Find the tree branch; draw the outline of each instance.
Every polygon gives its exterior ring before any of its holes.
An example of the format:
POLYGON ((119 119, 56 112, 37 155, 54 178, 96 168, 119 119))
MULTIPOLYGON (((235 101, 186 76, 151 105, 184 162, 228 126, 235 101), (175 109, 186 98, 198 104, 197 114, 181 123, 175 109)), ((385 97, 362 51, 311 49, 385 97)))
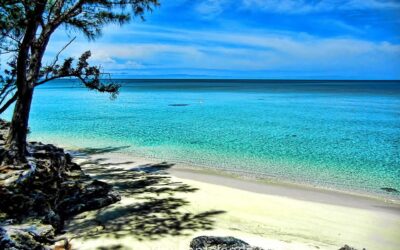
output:
MULTIPOLYGON (((74 16, 74 12, 80 9, 85 2, 87 0, 79 0, 71 7, 52 21, 49 23, 51 27, 56 27, 59 25, 68 18, 70 18, 74 16)), ((75 14, 75 15, 80 13, 79 12, 75 14)), ((63 5, 62 3, 61 5, 63 5)))
MULTIPOLYGON (((77 38, 75 37, 74 37, 57 53, 53 62, 51 65, 51 66, 48 67, 53 68, 54 68, 54 67, 57 63, 60 55, 72 42, 77 38)), ((46 78, 48 78, 48 74, 51 72, 47 72, 46 75, 45 79, 46 78)))
POLYGON ((1 114, 8 109, 8 107, 12 104, 17 100, 17 96, 18 96, 16 92, 13 97, 6 102, 0 109, 0 114, 1 114))
POLYGON ((69 77, 73 77, 76 75, 58 75, 56 76, 55 76, 43 79, 44 80, 38 81, 35 85, 35 87, 39 86, 50 81, 57 79, 69 77))
POLYGON ((5 99, 6 101, 7 96, 11 93, 16 89, 16 86, 15 85, 10 87, 5 87, 2 91, 2 92, 0 96, 3 95, 0 101, 0 106, 4 101, 5 99), (4 91, 5 90, 7 91, 4 91))

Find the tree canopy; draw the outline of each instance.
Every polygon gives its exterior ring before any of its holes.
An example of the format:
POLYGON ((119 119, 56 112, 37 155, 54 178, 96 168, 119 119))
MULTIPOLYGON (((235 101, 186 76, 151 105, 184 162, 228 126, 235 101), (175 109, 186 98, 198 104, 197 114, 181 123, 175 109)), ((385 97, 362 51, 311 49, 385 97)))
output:
MULTIPOLYGON (((32 28, 30 24, 36 21, 35 36, 28 44, 30 57, 37 50, 43 50, 47 44, 54 31, 60 27, 81 33, 89 39, 93 40, 100 36, 103 27, 109 23, 124 24, 136 16, 144 20, 145 11, 151 11, 159 4, 157 0, 39 0, 35 1, 27 0, 1 0, 0 5, 0 53, 4 55, 3 58, 9 58, 6 62, 0 62, 0 67, 3 71, 0 75, 0 114, 16 100, 15 96, 18 52, 27 31, 32 28)), ((102 73, 99 67, 89 65, 88 60, 91 55, 90 51, 85 51, 76 63, 72 57, 59 62, 59 53, 54 59, 53 63, 40 68, 35 86, 40 85, 54 79, 69 77, 78 78, 88 88, 115 95, 118 91, 118 85, 109 81, 104 85, 101 80, 102 73)), ((30 68, 28 63, 26 71, 30 68)))

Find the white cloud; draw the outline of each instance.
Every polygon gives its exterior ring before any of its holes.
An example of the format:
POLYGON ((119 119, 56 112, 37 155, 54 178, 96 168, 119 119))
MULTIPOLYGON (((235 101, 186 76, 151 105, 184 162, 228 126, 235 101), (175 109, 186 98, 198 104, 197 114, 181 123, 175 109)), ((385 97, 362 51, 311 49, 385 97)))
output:
POLYGON ((242 0, 243 8, 249 9, 260 10, 275 12, 307 12, 311 10, 309 9, 315 8, 313 4, 307 4, 307 2, 303 0, 242 0))
MULTIPOLYGON (((88 44, 83 43, 76 47, 80 48, 89 47, 93 53, 92 59, 97 60, 95 59, 99 58, 98 54, 101 54, 100 58, 117 58, 127 60, 131 59, 140 60, 152 59, 156 57, 162 56, 175 55, 184 55, 189 56, 193 58, 197 57, 200 53, 196 48, 192 47, 169 44, 148 43, 144 43, 139 44, 131 43, 122 44, 106 43, 97 42, 96 44, 88 44)), ((74 54, 80 54, 81 52, 78 48, 74 54)))
POLYGON ((312 1, 308 0, 237 0, 233 1, 225 0, 202 0, 197 4, 195 5, 195 9, 203 18, 213 18, 230 9, 242 10, 258 12, 260 11, 273 13, 296 14, 318 13, 338 11, 361 10, 400 10, 400 1, 396 0, 316 0, 312 1))
POLYGON ((128 66, 131 69, 143 69, 146 67, 142 64, 135 61, 129 60, 124 63, 124 64, 128 66))
POLYGON ((198 13, 202 15, 204 16, 202 17, 208 18, 216 16, 222 13, 229 4, 229 0, 205 0, 201 2, 195 7, 195 8, 198 13))
MULTIPOLYGON (((90 59, 93 61, 96 61, 96 63, 100 63, 101 64, 106 63, 110 64, 111 63, 116 63, 116 62, 109 54, 104 51, 98 51, 98 52, 92 55, 90 59)), ((76 57, 78 57, 77 55, 76 57)))
POLYGON ((350 38, 322 38, 304 34, 260 34, 228 33, 213 31, 206 32, 181 30, 165 30, 152 33, 153 41, 159 37, 164 37, 168 34, 171 41, 160 44, 149 42, 116 44, 105 42, 87 43, 81 42, 72 49, 71 53, 78 56, 82 51, 76 48, 91 48, 94 63, 101 63, 105 70, 118 72, 136 70, 165 69, 183 69, 187 68, 202 70, 261 71, 266 70, 273 71, 298 70, 302 71, 329 72, 344 71, 342 72, 363 71, 371 74, 378 69, 386 68, 389 72, 394 72, 400 68, 400 45, 386 42, 374 42, 350 38), (177 45, 176 41, 182 42, 182 37, 186 37, 185 42, 177 45))
POLYGON ((342 8, 346 9, 399 9, 400 7, 400 2, 397 0, 349 0, 349 1, 341 6, 342 8))
MULTIPOLYGON (((121 32, 112 32, 94 43, 87 42, 83 39, 77 41, 65 51, 64 55, 78 57, 84 51, 90 49, 93 55, 91 61, 95 64, 100 64, 106 72, 134 72, 138 74, 145 72, 149 74, 162 70, 166 72, 184 72, 189 69, 194 70, 215 72, 216 71, 245 72, 249 75, 256 71, 281 72, 285 71, 308 72, 323 72, 318 74, 325 75, 331 72, 338 72, 362 76, 366 74, 382 77, 390 76, 396 78, 400 78, 400 59, 400 44, 381 41, 371 41, 347 37, 324 38, 303 33, 267 30, 256 30, 246 29, 241 31, 231 32, 218 30, 196 31, 184 29, 168 28, 148 26, 138 29, 130 28, 121 32), (122 42, 121 37, 140 37, 140 40, 122 42)), ((47 58, 52 55, 64 44, 61 38, 51 44, 48 51, 47 58)))
POLYGON ((296 0, 241 0, 241 4, 237 7, 244 9, 259 11, 260 10, 268 12, 287 13, 287 14, 300 13, 323 12, 329 12, 337 10, 355 10, 378 9, 400 9, 400 2, 395 0, 326 0, 318 1, 296 0))

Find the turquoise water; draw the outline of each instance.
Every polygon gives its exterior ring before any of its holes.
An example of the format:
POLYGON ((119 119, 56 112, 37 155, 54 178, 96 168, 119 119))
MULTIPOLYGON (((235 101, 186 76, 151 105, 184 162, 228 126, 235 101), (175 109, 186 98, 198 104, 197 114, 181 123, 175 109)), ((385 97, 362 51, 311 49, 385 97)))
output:
POLYGON ((36 90, 30 121, 31 132, 30 139, 82 147, 122 147, 122 151, 141 157, 155 158, 164 161, 184 163, 193 166, 239 172, 243 174, 328 188, 396 197, 400 195, 387 193, 380 188, 388 187, 400 190, 400 82, 290 81, 198 81, 182 80, 178 81, 124 80, 120 96, 115 100, 110 100, 108 96, 89 91, 73 81, 60 81, 51 83, 36 90))

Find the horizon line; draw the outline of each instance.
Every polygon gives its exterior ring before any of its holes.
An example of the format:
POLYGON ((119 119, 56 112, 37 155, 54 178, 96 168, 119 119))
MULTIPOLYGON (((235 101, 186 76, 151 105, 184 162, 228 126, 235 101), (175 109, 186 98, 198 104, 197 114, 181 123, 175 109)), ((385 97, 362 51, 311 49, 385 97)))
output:
MULTIPOLYGON (((311 79, 301 78, 297 79, 289 78, 288 79, 282 78, 112 78, 110 79, 102 79, 105 80, 143 80, 147 81, 152 80, 177 81, 184 81, 188 80, 195 81, 210 81, 208 80, 217 81, 389 81, 400 81, 400 77, 399 79, 311 79)), ((61 80, 80 80, 74 78, 70 79, 66 78, 59 78, 61 79, 56 79, 52 81, 61 80)))

